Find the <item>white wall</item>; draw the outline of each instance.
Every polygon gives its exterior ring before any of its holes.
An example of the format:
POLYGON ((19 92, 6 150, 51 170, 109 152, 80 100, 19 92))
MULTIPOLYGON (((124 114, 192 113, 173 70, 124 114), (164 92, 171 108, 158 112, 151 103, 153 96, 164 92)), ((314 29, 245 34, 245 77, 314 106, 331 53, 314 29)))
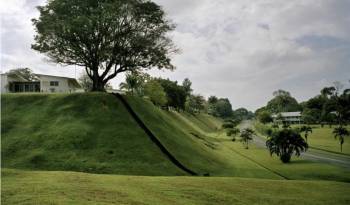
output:
POLYGON ((8 84, 7 79, 7 75, 5 75, 1 74, 1 93, 7 93, 8 91, 8 86, 7 86, 8 84))
POLYGON ((74 88, 69 87, 68 80, 67 78, 56 77, 54 76, 49 76, 39 75, 40 82, 41 92, 48 92, 63 93, 67 93, 74 92, 74 88), (60 85, 56 86, 50 86, 50 81, 58 81, 60 85))

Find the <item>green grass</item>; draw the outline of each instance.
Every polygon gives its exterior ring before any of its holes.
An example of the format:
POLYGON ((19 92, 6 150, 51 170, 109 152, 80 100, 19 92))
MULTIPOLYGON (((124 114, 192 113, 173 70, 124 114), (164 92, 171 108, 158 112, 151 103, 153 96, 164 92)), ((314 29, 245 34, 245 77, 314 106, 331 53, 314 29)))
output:
POLYGON ((152 205, 156 204, 169 205, 176 204, 195 205, 228 204, 243 205, 247 204, 272 205, 328 205, 330 204, 345 205, 350 203, 350 188, 349 184, 345 183, 325 181, 302 181, 276 180, 217 177, 148 177, 126 176, 100 175, 82 173, 66 172, 28 171, 12 170, 6 169, 2 171, 2 196, 1 200, 2 204, 71 204, 91 205, 124 204, 129 205, 148 204, 152 205))
POLYGON ((2 167, 38 170, 60 170, 79 171, 97 173, 107 173, 137 175, 186 175, 183 171, 179 169, 168 160, 138 126, 134 121, 121 103, 113 95, 97 93, 71 94, 67 95, 59 94, 48 95, 40 94, 14 94, 2 95, 2 142, 1 146, 2 162, 2 167))
MULTIPOLYGON (((340 151, 340 147, 339 140, 334 138, 333 131, 333 129, 337 126, 333 126, 331 129, 327 124, 323 128, 319 125, 311 125, 312 129, 312 133, 309 134, 308 139, 308 143, 311 148, 321 149, 322 150, 343 154, 350 155, 350 138, 345 137, 345 141, 343 145, 343 152, 341 153, 340 151)), ((266 129, 271 128, 271 124, 264 125, 261 123, 256 122, 255 127, 259 132, 264 133, 266 132, 266 129)), ((301 125, 292 125, 293 128, 303 126, 301 125)), ((350 129, 350 126, 348 126, 348 129, 350 129)), ((303 134, 302 132, 302 136, 304 136, 303 134)))
POLYGON ((203 174, 209 173, 212 176, 233 176, 259 178, 279 179, 280 177, 264 169, 252 162, 247 162, 245 158, 231 151, 210 136, 216 136, 218 132, 217 130, 221 123, 212 117, 207 116, 203 118, 199 116, 191 116, 185 113, 177 113, 170 111, 164 111, 152 105, 149 101, 129 96, 127 100, 143 121, 148 127, 159 139, 175 157, 188 167, 198 173, 203 174), (211 128, 207 126, 207 132, 202 129, 203 124, 212 124, 211 128), (192 118, 199 118, 202 120, 196 120, 192 118))
POLYGON ((249 145, 249 149, 245 149, 240 142, 232 142, 228 141, 224 142, 226 146, 235 151, 241 154, 246 157, 248 161, 250 160, 255 162, 266 168, 283 176, 289 179, 306 180, 328 180, 335 181, 350 182, 350 170, 345 168, 340 167, 311 161, 302 159, 297 157, 292 157, 291 162, 287 164, 282 163, 278 157, 274 155, 271 157, 267 149, 258 147, 253 144, 249 145))

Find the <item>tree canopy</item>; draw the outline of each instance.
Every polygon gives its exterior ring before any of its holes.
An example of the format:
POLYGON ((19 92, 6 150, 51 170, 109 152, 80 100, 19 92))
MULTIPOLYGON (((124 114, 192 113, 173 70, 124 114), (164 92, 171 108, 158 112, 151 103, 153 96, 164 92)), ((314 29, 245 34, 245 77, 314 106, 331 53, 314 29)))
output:
POLYGON ((35 41, 31 48, 47 55, 51 61, 66 65, 76 65, 84 67, 88 76, 93 80, 93 91, 103 91, 106 83, 122 72, 153 68, 164 69, 174 69, 170 56, 177 51, 167 33, 176 27, 166 19, 165 14, 161 7, 152 1, 142 0, 100 0, 96 1, 78 0, 73 1, 69 0, 51 0, 44 6, 38 7, 40 14, 39 18, 32 20, 36 30, 35 41))

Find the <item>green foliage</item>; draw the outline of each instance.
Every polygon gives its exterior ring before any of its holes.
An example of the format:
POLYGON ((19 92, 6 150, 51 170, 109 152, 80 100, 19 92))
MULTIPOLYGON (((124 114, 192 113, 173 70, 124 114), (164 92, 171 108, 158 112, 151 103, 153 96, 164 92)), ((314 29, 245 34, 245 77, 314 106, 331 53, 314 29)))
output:
POLYGON ((290 160, 294 152, 296 156, 300 156, 301 152, 305 152, 307 150, 308 146, 307 142, 301 137, 299 133, 291 129, 284 129, 282 130, 278 130, 272 133, 272 137, 271 135, 266 142, 266 146, 267 146, 269 150, 271 155, 275 154, 280 157, 281 161, 284 163, 288 163, 290 160))
POLYGON ((159 82, 154 80, 149 80, 145 85, 144 91, 146 96, 148 96, 150 99, 155 105, 162 106, 166 105, 167 101, 166 93, 165 93, 163 88, 159 82))
POLYGON ((266 111, 261 111, 263 112, 259 112, 257 116, 257 118, 260 122, 264 124, 272 122, 273 120, 270 113, 266 111))
POLYGON ((38 81, 39 79, 37 77, 30 68, 16 68, 18 69, 13 69, 9 71, 8 71, 7 75, 14 78, 26 81, 38 81))
POLYGON ((139 72, 129 72, 131 73, 127 73, 125 77, 125 82, 120 83, 120 86, 119 84, 120 89, 125 90, 133 95, 135 94, 141 96, 144 94, 144 88, 146 81, 148 81, 150 80, 150 76, 148 74, 139 72))
POLYGON ((301 108, 296 99, 291 96, 288 92, 284 91, 274 92, 274 98, 268 102, 267 106, 266 107, 271 113, 290 112, 299 111, 302 109, 301 108))
POLYGON ((183 86, 177 84, 177 81, 172 81, 168 79, 164 79, 158 78, 156 79, 155 80, 159 82, 164 89, 165 92, 167 97, 167 102, 166 106, 169 108, 172 107, 177 109, 178 110, 184 110, 185 108, 186 99, 187 95, 185 90, 183 86))
POLYGON ((320 122, 321 116, 321 111, 313 108, 309 109, 311 108, 305 108, 303 112, 302 111, 302 115, 301 117, 304 123, 309 124, 316 124, 320 122))
POLYGON ((106 83, 122 72, 138 70, 144 68, 175 69, 171 62, 170 55, 177 51, 171 40, 167 34, 176 27, 166 19, 164 12, 160 6, 153 2, 144 0, 129 0, 131 1, 117 0, 82 1, 60 0, 51 0, 44 6, 37 7, 40 13, 39 18, 32 20, 36 31, 35 42, 32 46, 33 49, 45 54, 54 62, 69 65, 76 65, 85 67, 87 73, 93 81, 93 91, 103 91, 106 83))
POLYGON ((211 114, 217 117, 226 118, 228 118, 233 116, 233 112, 231 103, 230 102, 227 98, 224 98, 216 99, 216 97, 211 98, 213 99, 209 99, 209 114, 211 114))
POLYGON ((234 128, 236 126, 234 124, 230 122, 225 122, 227 123, 222 124, 222 128, 226 129, 230 128, 234 128))
POLYGON ((193 114, 198 113, 205 109, 205 102, 206 104, 204 97, 200 95, 189 95, 186 100, 185 106, 185 110, 188 112, 193 114))
POLYGON ((226 130, 226 135, 229 136, 235 136, 240 133, 240 130, 237 128, 231 128, 226 130))
POLYGON ((241 108, 234 110, 233 113, 234 118, 240 121, 247 120, 249 120, 253 118, 254 116, 254 112, 253 114, 250 110, 249 112, 246 108, 241 108))
POLYGON ((182 87, 183 87, 185 91, 187 96, 190 96, 193 90, 192 91, 191 85, 192 87, 192 82, 187 78, 186 77, 182 83, 182 87))
POLYGON ((253 140, 253 136, 255 133, 252 129, 248 128, 245 128, 242 132, 241 130, 240 139, 241 137, 241 142, 244 144, 246 149, 250 148, 248 147, 249 141, 253 140))
POLYGON ((309 126, 303 126, 300 128, 300 132, 304 132, 304 137, 306 141, 307 143, 308 141, 309 132, 310 133, 312 133, 312 128, 309 126))

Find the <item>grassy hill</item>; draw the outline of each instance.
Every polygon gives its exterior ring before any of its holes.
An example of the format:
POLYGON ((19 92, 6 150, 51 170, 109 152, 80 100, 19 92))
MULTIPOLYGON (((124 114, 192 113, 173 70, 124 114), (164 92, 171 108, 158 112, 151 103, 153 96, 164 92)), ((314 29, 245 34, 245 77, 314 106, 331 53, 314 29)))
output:
MULTIPOLYGON (((221 134, 218 130, 221 126, 221 122, 214 118, 206 114, 192 115, 185 113, 181 113, 170 111, 164 111, 154 106, 149 101, 134 97, 128 96, 126 99, 134 110, 148 127, 168 149, 172 153, 184 164, 191 169, 202 175, 208 173, 212 176, 228 176, 251 177, 275 179, 279 179, 281 177, 248 160, 240 155, 232 151, 228 148, 217 141, 217 136, 221 134)), ((227 137, 225 140, 229 140, 227 137)))
POLYGON ((27 171, 11 170, 6 169, 2 171, 2 204, 77 204, 86 205, 99 204, 104 205, 113 204, 152 205, 157 204, 170 205, 177 204, 192 205, 231 204, 243 205, 247 204, 272 205, 327 205, 331 204, 344 205, 349 204, 350 200, 349 192, 350 188, 348 183, 325 181, 274 180, 264 179, 255 179, 228 177, 153 177, 131 176, 102 175, 68 172, 27 171))
MULTIPOLYGON (((87 94, 73 94, 69 95, 59 94, 50 95, 36 94, 11 94, 2 96, 2 167, 11 168, 43 170, 59 170, 136 175, 187 175, 181 170, 174 166, 136 123, 119 100, 111 94, 95 93, 87 94)), ((265 170, 252 162, 247 162, 245 158, 232 152, 214 141, 210 135, 217 135, 222 122, 212 117, 204 114, 194 115, 161 110, 148 101, 137 97, 126 97, 128 101, 139 116, 148 127, 159 139, 166 148, 184 165, 201 175, 208 173, 212 176, 234 176, 268 178, 279 178, 279 176, 265 170)))
POLYGON ((137 175, 186 175, 183 171, 174 166, 160 151, 131 117, 122 104, 113 96, 109 94, 90 93, 88 94, 52 94, 48 95, 40 94, 16 94, 2 95, 2 141, 1 145, 2 159, 2 167, 41 170, 65 170, 98 173, 107 173, 137 175))

